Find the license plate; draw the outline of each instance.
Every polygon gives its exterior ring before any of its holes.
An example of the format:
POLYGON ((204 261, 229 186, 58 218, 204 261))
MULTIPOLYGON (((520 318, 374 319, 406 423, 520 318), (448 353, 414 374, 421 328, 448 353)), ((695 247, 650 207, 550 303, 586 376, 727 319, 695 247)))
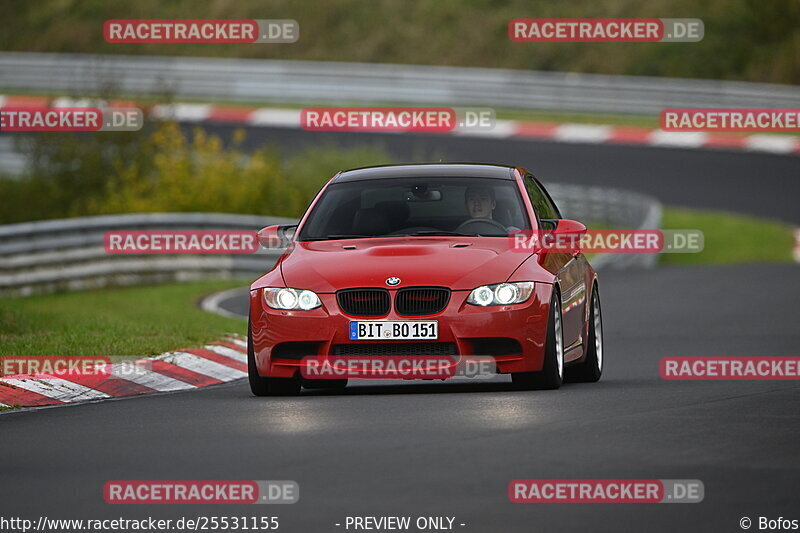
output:
POLYGON ((350 321, 350 340, 436 340, 438 336, 438 321, 350 321))

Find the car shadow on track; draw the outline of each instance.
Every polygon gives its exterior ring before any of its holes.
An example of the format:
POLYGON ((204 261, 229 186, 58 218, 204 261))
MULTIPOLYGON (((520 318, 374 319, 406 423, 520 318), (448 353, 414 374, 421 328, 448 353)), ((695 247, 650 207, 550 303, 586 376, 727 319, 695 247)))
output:
MULTIPOLYGON (((539 390, 522 390, 517 388, 509 381, 493 381, 487 382, 471 382, 449 383, 445 382, 421 383, 417 382, 411 383, 398 383, 394 382, 390 384, 373 383, 362 385, 350 385, 342 390, 316 389, 304 389, 300 397, 356 396, 363 395, 391 395, 414 394, 443 394, 466 393, 508 392, 531 393, 549 393, 558 391, 539 390)), ((571 383, 564 383, 560 390, 576 388, 597 388, 599 384, 571 383)), ((616 383, 608 380, 603 388, 609 384, 613 387, 616 383)))

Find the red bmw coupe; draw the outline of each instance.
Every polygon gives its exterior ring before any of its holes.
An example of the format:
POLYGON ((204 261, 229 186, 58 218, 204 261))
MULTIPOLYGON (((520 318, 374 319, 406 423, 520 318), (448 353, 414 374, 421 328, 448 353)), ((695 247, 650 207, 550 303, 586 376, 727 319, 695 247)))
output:
POLYGON ((538 180, 524 168, 483 164, 417 164, 370 167, 339 172, 322 188, 297 226, 270 226, 258 232, 261 243, 282 240, 287 247, 274 268, 251 284, 249 307, 249 380, 253 395, 297 395, 302 388, 345 387, 347 379, 307 379, 301 371, 307 357, 350 356, 482 356, 492 359, 496 373, 510 375, 515 386, 524 389, 556 389, 565 381, 599 381, 603 367, 603 334, 597 274, 580 251, 533 249, 523 252, 510 246, 514 232, 585 233, 587 228, 578 222, 562 219, 556 205, 538 180))

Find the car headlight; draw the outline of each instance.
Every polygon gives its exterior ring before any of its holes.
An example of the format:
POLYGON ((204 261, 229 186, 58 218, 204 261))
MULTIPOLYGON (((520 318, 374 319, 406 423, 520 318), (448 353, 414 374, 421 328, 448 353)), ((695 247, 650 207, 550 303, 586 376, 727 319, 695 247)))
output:
POLYGON ((534 286, 534 282, 515 282, 511 283, 504 283, 480 286, 471 291, 467 299, 467 303, 480 306, 518 304, 528 300, 533 291, 534 286))
POLYGON ((321 301, 315 293, 309 290, 296 289, 292 288, 264 288, 264 298, 267 305, 273 309, 290 310, 310 310, 321 306, 321 301))

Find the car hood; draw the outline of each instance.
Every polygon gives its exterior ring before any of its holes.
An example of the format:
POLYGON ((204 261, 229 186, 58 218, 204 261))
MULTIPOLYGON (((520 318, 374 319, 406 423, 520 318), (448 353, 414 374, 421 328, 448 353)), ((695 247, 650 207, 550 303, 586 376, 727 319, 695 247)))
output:
POLYGON ((429 237, 406 237, 402 238, 382 238, 329 241, 297 242, 281 262, 282 275, 287 286, 327 293, 350 287, 388 287, 386 280, 391 277, 401 278, 397 288, 408 286, 444 286, 456 290, 470 290, 482 284, 504 282, 528 258, 528 254, 511 251, 507 238, 465 237, 460 239, 429 237))

